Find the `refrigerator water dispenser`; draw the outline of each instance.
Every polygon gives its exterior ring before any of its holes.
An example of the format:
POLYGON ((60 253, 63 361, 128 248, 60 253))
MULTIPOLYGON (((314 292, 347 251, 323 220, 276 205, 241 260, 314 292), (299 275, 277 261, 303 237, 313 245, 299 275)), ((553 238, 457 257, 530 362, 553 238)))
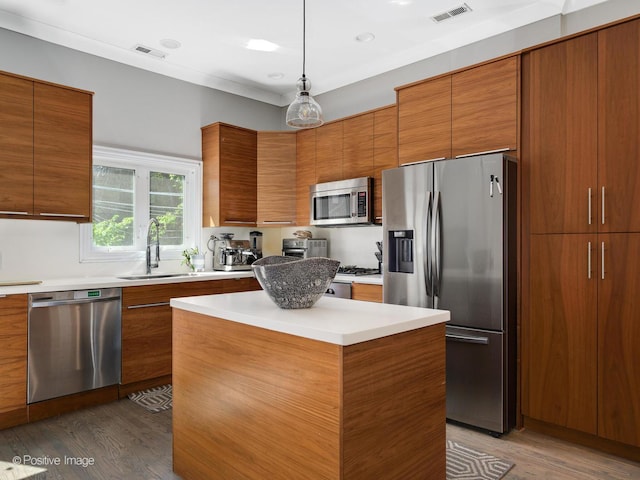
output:
POLYGON ((390 230, 388 239, 389 245, 389 257, 388 268, 390 272, 410 273, 414 273, 413 244, 413 230, 390 230))

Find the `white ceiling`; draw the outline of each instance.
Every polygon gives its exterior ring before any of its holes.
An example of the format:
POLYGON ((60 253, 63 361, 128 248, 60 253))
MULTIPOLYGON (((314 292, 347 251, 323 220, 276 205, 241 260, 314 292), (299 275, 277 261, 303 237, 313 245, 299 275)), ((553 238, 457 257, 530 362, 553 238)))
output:
MULTIPOLYGON (((0 27, 154 72, 281 106, 288 104, 295 94, 295 84, 302 71, 302 0, 0 0, 0 27), (274 52, 255 51, 245 48, 250 39, 266 40, 279 46, 274 52), (137 44, 164 52, 167 56, 162 59, 133 51, 137 44), (162 39, 177 40, 182 46, 174 49, 163 46, 162 39), (273 74, 281 74, 282 78, 272 78, 273 74)), ((361 80, 548 17, 572 12, 608 0, 466 0, 471 11, 437 23, 430 18, 466 3, 458 0, 307 0, 306 74, 312 82, 312 94, 317 95, 361 80), (375 34, 374 41, 358 42, 355 37, 366 32, 375 34)))

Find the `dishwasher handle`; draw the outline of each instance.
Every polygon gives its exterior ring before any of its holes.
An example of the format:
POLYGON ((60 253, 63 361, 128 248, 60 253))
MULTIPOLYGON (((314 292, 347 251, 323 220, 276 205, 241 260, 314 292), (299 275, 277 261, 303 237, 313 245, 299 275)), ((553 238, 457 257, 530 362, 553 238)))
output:
POLYGON ((119 301, 121 297, 119 296, 111 296, 107 297, 100 297, 80 299, 74 299, 54 300, 53 297, 48 297, 37 299, 32 300, 31 305, 32 308, 38 308, 55 306, 72 305, 94 303, 100 302, 115 301, 119 301))

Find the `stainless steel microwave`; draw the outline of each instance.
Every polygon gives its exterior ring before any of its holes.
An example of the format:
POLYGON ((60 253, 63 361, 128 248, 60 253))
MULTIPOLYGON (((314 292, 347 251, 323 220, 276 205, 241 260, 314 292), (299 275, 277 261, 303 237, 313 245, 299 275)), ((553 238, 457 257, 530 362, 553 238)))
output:
POLYGON ((372 223, 373 195, 373 179, 369 177, 361 177, 353 179, 316 184, 310 187, 310 225, 321 226, 339 226, 364 225, 372 223))

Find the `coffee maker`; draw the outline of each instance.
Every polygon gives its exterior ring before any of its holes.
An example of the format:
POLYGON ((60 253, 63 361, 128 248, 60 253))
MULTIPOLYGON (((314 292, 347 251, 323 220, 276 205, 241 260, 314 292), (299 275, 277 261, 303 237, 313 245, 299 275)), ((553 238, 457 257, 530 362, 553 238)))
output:
POLYGON ((260 247, 252 248, 252 243, 248 240, 233 240, 234 233, 221 233, 219 238, 212 234, 209 240, 207 246, 209 250, 213 252, 213 270, 220 271, 235 271, 250 270, 253 262, 262 257, 261 243, 261 237, 259 243, 256 239, 254 243, 260 247))

